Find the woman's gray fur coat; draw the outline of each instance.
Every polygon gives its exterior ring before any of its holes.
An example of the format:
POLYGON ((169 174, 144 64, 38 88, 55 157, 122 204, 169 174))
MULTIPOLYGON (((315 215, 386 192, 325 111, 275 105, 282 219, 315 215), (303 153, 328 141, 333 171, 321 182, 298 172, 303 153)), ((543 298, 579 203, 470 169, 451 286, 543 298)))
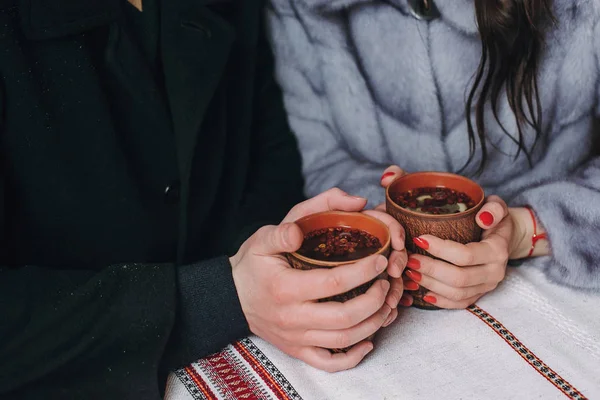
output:
MULTIPOLYGON (((434 0, 442 17, 429 22, 415 19, 409 12, 408 0, 273 0, 267 15, 276 58, 278 79, 283 89, 290 122, 298 138, 303 159, 307 195, 313 195, 332 187, 339 187, 353 194, 366 196, 371 206, 383 201, 384 191, 378 186, 382 170, 391 164, 396 164, 408 171, 428 170, 457 171, 467 160, 469 149, 464 102, 480 59, 481 47, 476 25, 473 0, 434 0)), ((543 138, 534 149, 534 167, 530 168, 523 153, 515 161, 516 145, 504 135, 496 122, 487 115, 487 141, 502 150, 498 152, 490 146, 491 154, 483 174, 476 178, 489 194, 499 194, 512 206, 531 205, 548 231, 553 256, 529 260, 524 264, 541 266, 552 280, 571 286, 600 289, 600 158, 593 156, 593 125, 600 112, 600 0, 554 0, 554 8, 558 23, 548 34, 538 82, 543 110, 543 138)), ((516 133, 514 116, 504 100, 500 107, 500 117, 510 132, 516 133)), ((473 173, 480 158, 479 151, 465 174, 473 173)), ((527 130, 527 143, 532 144, 533 131, 527 130)))

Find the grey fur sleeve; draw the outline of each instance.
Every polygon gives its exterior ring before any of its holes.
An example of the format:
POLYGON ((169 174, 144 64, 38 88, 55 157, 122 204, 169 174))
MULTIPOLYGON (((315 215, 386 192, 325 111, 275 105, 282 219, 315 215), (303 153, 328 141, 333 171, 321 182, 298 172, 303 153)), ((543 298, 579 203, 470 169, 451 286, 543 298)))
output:
MULTIPOLYGON (((525 191, 511 202, 511 206, 528 204, 534 209, 539 220, 547 230, 552 250, 552 256, 538 264, 545 270, 549 278, 559 283, 575 287, 600 290, 600 158, 596 157, 587 163, 568 178, 541 185, 525 191)), ((596 40, 598 67, 600 72, 600 23, 597 23, 594 36, 596 40)), ((600 117, 600 82, 597 82, 596 114, 600 117)))
POLYGON ((511 202, 510 206, 529 205, 534 209, 539 221, 543 224, 547 231, 552 250, 552 256, 542 264, 549 278, 559 283, 571 286, 592 289, 600 289, 600 158, 596 158, 575 174, 568 179, 546 184, 527 190, 511 202))
POLYGON ((307 196, 313 196, 333 187, 337 187, 351 194, 366 197, 369 201, 368 207, 373 207, 384 201, 384 190, 378 185, 381 175, 387 166, 375 165, 355 159, 345 147, 344 141, 338 133, 324 94, 323 78, 320 76, 319 59, 302 23, 294 13, 292 6, 287 0, 272 1, 272 8, 267 10, 270 36, 277 62, 276 67, 276 75, 278 82, 282 88, 290 125, 297 138, 302 157, 305 182, 305 192, 307 196))

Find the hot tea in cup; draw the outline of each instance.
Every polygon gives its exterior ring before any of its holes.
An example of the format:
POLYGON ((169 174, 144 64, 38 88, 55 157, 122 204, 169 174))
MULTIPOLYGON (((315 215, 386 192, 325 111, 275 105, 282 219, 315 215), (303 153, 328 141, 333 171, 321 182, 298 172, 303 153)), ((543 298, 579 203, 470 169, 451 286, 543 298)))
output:
POLYGON ((382 246, 379 238, 363 230, 349 228, 347 227, 330 227, 321 229, 314 230, 306 234, 302 245, 298 252, 299 254, 316 260, 327 261, 349 261, 361 259, 376 253, 382 246))
MULTIPOLYGON (((414 245, 413 238, 428 234, 447 240, 451 240, 463 244, 480 240, 481 228, 476 224, 475 216, 484 204, 484 191, 477 183, 465 177, 455 174, 439 172, 418 172, 401 176, 391 183, 386 190, 386 209, 404 228, 406 235, 405 245, 409 252, 433 257, 426 251, 414 245)), ((434 310, 439 308, 422 300, 429 290, 421 286, 418 291, 411 291, 414 300, 413 305, 419 308, 434 310)))

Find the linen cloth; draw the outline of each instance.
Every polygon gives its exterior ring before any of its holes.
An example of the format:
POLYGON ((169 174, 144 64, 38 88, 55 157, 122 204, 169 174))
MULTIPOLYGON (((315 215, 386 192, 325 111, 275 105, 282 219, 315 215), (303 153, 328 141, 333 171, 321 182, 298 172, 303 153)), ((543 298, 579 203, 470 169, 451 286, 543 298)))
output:
POLYGON ((576 291, 550 283, 540 270, 531 268, 510 268, 506 279, 497 290, 486 296, 468 310, 425 311, 413 308, 403 309, 394 325, 378 333, 373 351, 356 369, 332 374, 320 371, 286 355, 257 337, 251 337, 228 347, 222 352, 193 364, 171 375, 166 396, 167 400, 214 399, 297 399, 314 400, 345 399, 565 399, 600 399, 600 295, 576 291))

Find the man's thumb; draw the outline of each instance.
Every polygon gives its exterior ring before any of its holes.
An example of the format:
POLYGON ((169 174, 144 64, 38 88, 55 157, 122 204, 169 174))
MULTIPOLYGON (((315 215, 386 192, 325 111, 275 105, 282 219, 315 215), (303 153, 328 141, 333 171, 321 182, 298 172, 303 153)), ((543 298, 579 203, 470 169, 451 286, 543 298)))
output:
POLYGON ((294 223, 283 223, 283 224, 263 228, 263 234, 259 235, 257 243, 261 253, 269 255, 274 255, 289 252, 293 252, 299 249, 302 243, 304 235, 298 225, 294 223))

